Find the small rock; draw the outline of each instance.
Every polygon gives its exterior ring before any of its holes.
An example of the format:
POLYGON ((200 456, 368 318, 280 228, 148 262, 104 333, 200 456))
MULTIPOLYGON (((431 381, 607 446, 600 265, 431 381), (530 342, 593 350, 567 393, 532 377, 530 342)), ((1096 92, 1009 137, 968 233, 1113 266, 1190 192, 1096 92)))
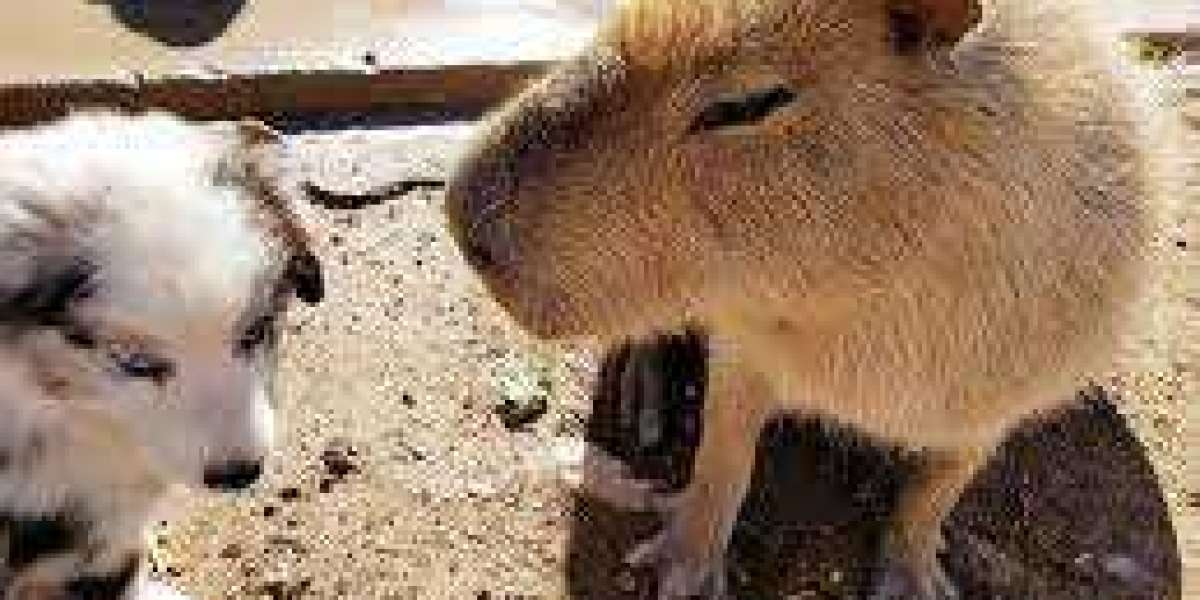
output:
POLYGON ((504 427, 511 432, 523 429, 536 422, 548 412, 548 403, 546 398, 541 395, 532 396, 523 406, 510 398, 506 398, 504 402, 494 407, 493 411, 500 419, 504 427))
POLYGON ((321 460, 327 472, 337 480, 343 479, 350 474, 359 472, 358 466, 352 462, 344 452, 335 448, 330 448, 321 453, 321 460))

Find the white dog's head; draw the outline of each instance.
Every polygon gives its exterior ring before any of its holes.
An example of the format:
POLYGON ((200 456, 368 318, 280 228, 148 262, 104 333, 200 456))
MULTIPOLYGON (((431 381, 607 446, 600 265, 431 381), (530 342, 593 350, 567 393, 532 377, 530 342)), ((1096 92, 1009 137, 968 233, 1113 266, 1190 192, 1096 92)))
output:
POLYGON ((130 452, 131 469, 139 465, 157 470, 166 479, 221 489, 242 488, 257 479, 271 438, 271 379, 278 318, 292 294, 311 304, 324 294, 320 268, 294 216, 273 189, 266 156, 274 132, 251 124, 192 125, 166 115, 127 116, 87 112, 47 126, 0 135, 0 341, 7 354, 25 362, 29 380, 37 383, 38 397, 5 399, 37 414, 36 420, 74 438, 103 439, 130 452))

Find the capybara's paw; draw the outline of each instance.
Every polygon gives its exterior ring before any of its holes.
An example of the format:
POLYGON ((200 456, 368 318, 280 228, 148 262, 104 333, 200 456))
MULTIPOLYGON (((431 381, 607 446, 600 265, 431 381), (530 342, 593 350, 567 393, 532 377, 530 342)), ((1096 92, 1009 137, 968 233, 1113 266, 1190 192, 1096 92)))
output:
POLYGON ((688 538, 686 523, 675 515, 659 533, 638 545, 626 558, 626 562, 632 566, 653 568, 657 582, 657 599, 662 600, 678 600, 696 598, 715 600, 726 598, 726 584, 723 548, 714 548, 711 544, 693 541, 688 538))
POLYGON ((667 482, 654 479, 643 479, 635 477, 629 468, 618 458, 595 445, 589 445, 584 456, 583 471, 583 489, 591 496, 619 509, 634 511, 649 511, 663 513, 673 510, 678 504, 680 494, 665 489, 667 482))
POLYGON ((958 600, 960 596, 956 586, 949 578, 936 558, 926 561, 912 561, 890 556, 884 559, 869 600, 958 600))

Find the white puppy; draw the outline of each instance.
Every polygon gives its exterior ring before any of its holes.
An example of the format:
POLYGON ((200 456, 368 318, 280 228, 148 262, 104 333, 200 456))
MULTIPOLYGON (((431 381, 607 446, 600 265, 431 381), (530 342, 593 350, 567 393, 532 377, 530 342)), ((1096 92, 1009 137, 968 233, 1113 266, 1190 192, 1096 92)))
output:
POLYGON ((320 268, 296 219, 275 192, 269 158, 273 132, 253 123, 196 125, 162 114, 131 116, 88 111, 48 125, 0 134, 0 429, 0 595, 4 600, 145 597, 155 588, 142 581, 145 527, 163 493, 174 483, 220 489, 242 489, 258 479, 271 438, 271 378, 277 318, 292 294, 314 304, 323 294, 320 268))

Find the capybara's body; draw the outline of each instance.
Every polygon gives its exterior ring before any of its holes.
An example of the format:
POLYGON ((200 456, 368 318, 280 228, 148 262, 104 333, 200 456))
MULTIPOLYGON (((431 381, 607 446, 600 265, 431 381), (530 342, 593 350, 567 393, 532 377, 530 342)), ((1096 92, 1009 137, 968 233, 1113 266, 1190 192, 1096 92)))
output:
POLYGON ((447 210, 455 237, 498 301, 526 328, 544 337, 593 336, 607 340, 700 322, 716 340, 704 431, 692 485, 675 501, 670 525, 636 556, 662 566, 661 596, 720 590, 720 558, 751 470, 758 429, 781 410, 821 415, 847 423, 878 439, 927 452, 928 469, 907 491, 888 542, 878 597, 945 597, 954 593, 935 563, 940 521, 1007 432, 1022 419, 1063 404, 1086 377, 1105 367, 1141 286, 1152 227, 1138 118, 1111 45, 1087 0, 1047 4, 1030 0, 852 0, 830 1, 649 0, 628 2, 601 31, 593 47, 497 111, 449 189, 447 210))

